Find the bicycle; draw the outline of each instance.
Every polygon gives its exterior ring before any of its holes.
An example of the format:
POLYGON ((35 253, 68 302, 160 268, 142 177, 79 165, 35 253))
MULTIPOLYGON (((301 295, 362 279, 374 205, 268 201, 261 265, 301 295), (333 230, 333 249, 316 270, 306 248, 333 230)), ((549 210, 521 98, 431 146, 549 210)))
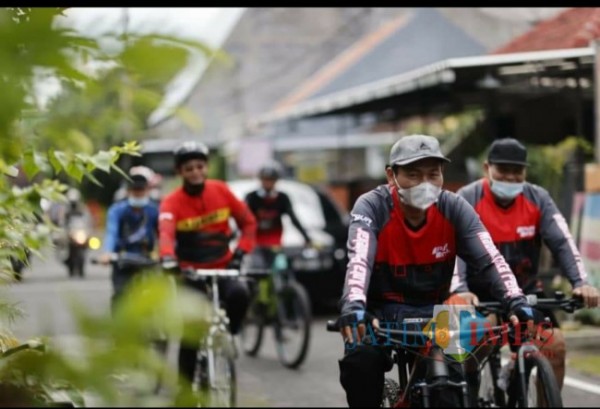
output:
MULTIPOLYGON (((447 407, 451 401, 460 407, 469 407, 469 396, 468 387, 461 364, 445 354, 439 346, 428 341, 423 346, 416 342, 407 342, 408 336, 412 340, 423 339, 425 333, 421 330, 381 328, 373 330, 378 344, 382 343, 382 347, 388 349, 393 363, 397 369, 398 382, 387 375, 384 380, 384 386, 380 407, 447 407), (459 373, 459 379, 451 380, 451 372, 459 373)), ((403 323, 421 326, 429 322, 431 318, 410 318, 403 323)), ((327 331, 339 333, 338 322, 330 319, 327 323, 327 331)))
POLYGON ((296 369, 303 363, 307 355, 310 341, 312 316, 310 299, 306 290, 296 279, 293 271, 289 266, 288 258, 283 252, 276 252, 270 248, 264 250, 273 252, 267 259, 273 258, 270 268, 264 269, 246 269, 244 274, 253 280, 253 296, 241 333, 242 346, 245 353, 250 356, 256 356, 261 346, 265 327, 269 325, 273 327, 277 353, 280 363, 289 369, 296 369))
POLYGON ((239 277, 241 273, 236 269, 181 269, 182 274, 190 280, 195 281, 207 279, 206 291, 212 305, 212 317, 207 334, 200 342, 197 357, 196 367, 192 383, 192 391, 196 396, 198 405, 209 407, 236 407, 237 383, 235 360, 237 353, 233 337, 229 330, 229 320, 225 311, 222 307, 219 296, 218 283, 218 277, 239 277))
MULTIPOLYGON (((533 342, 519 344, 516 354, 517 358, 513 363, 514 367, 508 370, 508 383, 502 388, 499 382, 503 370, 501 363, 501 344, 496 343, 490 355, 481 364, 481 378, 478 401, 480 407, 562 407, 562 397, 551 364, 533 342)), ((556 292, 554 298, 538 298, 534 295, 527 295, 530 305, 548 308, 560 308, 567 312, 572 312, 583 307, 583 301, 577 298, 566 298, 562 292, 556 292)), ((492 313, 501 319, 502 311, 499 302, 481 302, 477 310, 483 313, 492 313)))

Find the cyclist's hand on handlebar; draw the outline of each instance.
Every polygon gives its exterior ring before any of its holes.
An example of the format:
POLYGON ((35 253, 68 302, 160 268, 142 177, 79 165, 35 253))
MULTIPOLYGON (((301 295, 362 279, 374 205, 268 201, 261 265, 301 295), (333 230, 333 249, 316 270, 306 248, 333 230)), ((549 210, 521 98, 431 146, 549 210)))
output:
POLYGON ((545 321, 545 317, 540 311, 533 308, 527 304, 516 306, 509 314, 509 320, 513 326, 517 326, 521 324, 526 324, 527 329, 531 338, 536 336, 537 324, 545 321))
POLYGON ((585 306, 588 308, 596 308, 599 304, 600 298, 598 290, 594 287, 590 285, 583 285, 576 288, 572 291, 573 296, 582 298, 585 306))
POLYGON ((240 269, 245 252, 241 249, 237 248, 233 254, 233 256, 228 265, 227 268, 232 269, 240 269))
POLYGON ((357 311, 342 315, 338 320, 340 331, 345 343, 353 344, 355 342, 360 343, 366 335, 366 323, 371 323, 374 329, 379 329, 379 322, 377 318, 371 314, 363 310, 357 311), (357 328, 356 332, 357 340, 354 339, 353 328, 357 328))
POLYGON ((449 298, 444 301, 444 304, 451 305, 472 305, 476 306, 479 305, 479 299, 474 293, 470 292, 461 292, 452 294, 449 298))
POLYGON ((114 254, 112 253, 104 253, 100 255, 97 260, 99 264, 106 265, 110 264, 114 254))
POLYGON ((179 267, 178 263, 176 259, 172 257, 164 257, 162 258, 161 259, 161 268, 166 271, 171 272, 176 272, 178 271, 179 267))

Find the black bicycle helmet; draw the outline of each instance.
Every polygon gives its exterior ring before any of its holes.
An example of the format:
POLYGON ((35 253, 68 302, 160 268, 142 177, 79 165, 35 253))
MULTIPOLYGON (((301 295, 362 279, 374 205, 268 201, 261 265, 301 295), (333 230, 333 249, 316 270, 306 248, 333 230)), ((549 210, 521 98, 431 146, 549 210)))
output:
POLYGON ((276 162, 271 162, 271 163, 263 165, 260 169, 258 174, 259 178, 264 179, 279 179, 282 173, 281 166, 276 162))
POLYGON ((202 159, 208 161, 209 157, 209 149, 204 143, 195 141, 186 141, 177 147, 174 151, 174 155, 175 167, 177 168, 183 163, 191 159, 202 159))

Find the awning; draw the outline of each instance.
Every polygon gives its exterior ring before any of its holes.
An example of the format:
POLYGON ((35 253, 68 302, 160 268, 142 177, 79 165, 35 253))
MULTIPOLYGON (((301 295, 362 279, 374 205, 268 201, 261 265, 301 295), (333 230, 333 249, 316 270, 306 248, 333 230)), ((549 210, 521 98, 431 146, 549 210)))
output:
POLYGON ((270 112, 258 118, 252 126, 259 126, 278 121, 290 120, 324 114, 367 102, 434 86, 442 84, 450 84, 455 81, 457 72, 464 69, 480 67, 506 67, 504 75, 533 73, 550 66, 554 67, 563 65, 565 70, 574 69, 574 64, 568 65, 569 60, 578 60, 582 64, 593 64, 595 52, 592 47, 579 48, 529 52, 456 58, 448 59, 435 63, 398 75, 303 102, 284 110, 270 112))

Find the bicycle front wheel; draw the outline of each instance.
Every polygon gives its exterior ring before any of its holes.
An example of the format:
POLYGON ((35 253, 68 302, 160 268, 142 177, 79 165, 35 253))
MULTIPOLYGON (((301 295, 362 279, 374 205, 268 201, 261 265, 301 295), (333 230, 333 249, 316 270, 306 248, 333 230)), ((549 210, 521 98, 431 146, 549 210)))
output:
POLYGON ((499 356, 497 361, 495 356, 490 356, 481 369, 480 373, 481 375, 478 394, 478 405, 481 407, 505 407, 506 398, 504 390, 498 386, 498 382, 500 367, 499 356))
POLYGON ((201 407, 236 407, 237 380, 234 359, 235 354, 233 340, 230 334, 226 332, 218 332, 212 336, 211 343, 199 355, 198 364, 198 368, 200 372, 199 381, 199 402, 201 407))
POLYGON ((526 383, 527 391, 527 407, 563 407, 562 399, 559 387, 550 362, 540 353, 528 355, 525 360, 526 370, 526 376, 528 373, 528 382, 526 383))
POLYGON ((274 324, 275 336, 277 347, 277 352, 281 363, 286 367, 294 369, 300 366, 303 362, 307 355, 310 337, 311 317, 310 299, 305 289, 298 283, 292 281, 287 283, 277 294, 277 317, 274 324))
POLYGON ((261 346, 264 330, 264 325, 265 305, 256 301, 250 305, 250 306, 242 327, 240 335, 243 351, 250 356, 256 356, 261 346))

